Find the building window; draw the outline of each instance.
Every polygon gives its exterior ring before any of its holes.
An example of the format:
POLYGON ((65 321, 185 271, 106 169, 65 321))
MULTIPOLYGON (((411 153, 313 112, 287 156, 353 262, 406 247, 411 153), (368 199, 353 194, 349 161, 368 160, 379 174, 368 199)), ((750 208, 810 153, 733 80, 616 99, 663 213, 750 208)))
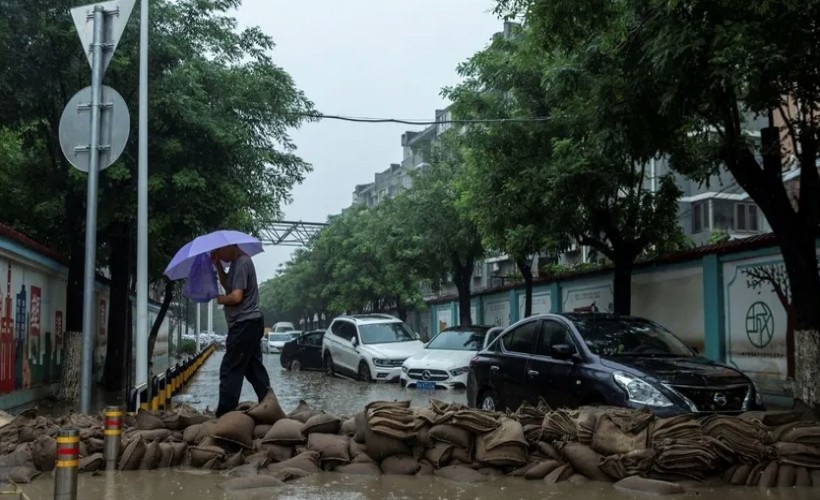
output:
POLYGON ((693 203, 692 208, 692 233, 694 234, 702 232, 706 229, 707 223, 706 225, 707 219, 706 204, 701 202, 702 203, 693 203))
POLYGON ((735 229, 738 231, 745 231, 754 232, 759 231, 758 218, 758 207, 754 204, 740 203, 735 206, 735 229))

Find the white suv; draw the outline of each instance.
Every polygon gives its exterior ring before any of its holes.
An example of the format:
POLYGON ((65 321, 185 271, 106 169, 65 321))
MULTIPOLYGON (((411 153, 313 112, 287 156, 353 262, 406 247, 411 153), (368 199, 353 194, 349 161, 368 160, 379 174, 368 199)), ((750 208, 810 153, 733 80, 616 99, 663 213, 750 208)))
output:
POLYGON ((384 314, 342 316, 334 319, 324 336, 322 348, 324 368, 330 376, 337 372, 354 377, 363 381, 399 381, 402 363, 409 357, 423 350, 424 345, 419 339, 418 335, 414 333, 398 318, 384 314))

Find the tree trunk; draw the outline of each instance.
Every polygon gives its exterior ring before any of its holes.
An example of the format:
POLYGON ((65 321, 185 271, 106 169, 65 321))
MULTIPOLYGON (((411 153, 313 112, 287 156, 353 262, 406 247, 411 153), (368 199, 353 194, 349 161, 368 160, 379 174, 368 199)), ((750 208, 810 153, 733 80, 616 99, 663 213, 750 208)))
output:
MULTIPOLYGON (((627 315, 631 315, 631 299, 632 273, 634 265, 633 258, 614 258, 613 283, 613 312, 617 314, 627 315)), ((603 304, 599 304, 599 309, 607 306, 603 304)))
POLYGON ((795 391, 794 397, 796 401, 801 401, 815 407, 820 403, 820 329, 797 329, 795 332, 796 350, 795 391))
POLYGON ((525 283, 525 306, 524 317, 530 317, 532 313, 533 276, 531 262, 529 264, 526 259, 521 258, 516 260, 516 264, 524 279, 525 283))
POLYGON ((174 282, 166 278, 165 279, 165 287, 163 301, 159 311, 151 328, 148 339, 148 363, 151 367, 155 344, 159 331, 174 295, 174 282))
POLYGON ((466 263, 462 263, 458 256, 453 256, 452 259, 454 282, 458 292, 459 308, 459 326, 468 326, 472 325, 471 308, 471 282, 474 263, 473 259, 468 259, 466 263))
POLYGON ((108 336, 103 381, 105 390, 112 391, 120 389, 124 385, 123 374, 123 362, 127 348, 126 340, 127 318, 127 310, 129 299, 130 264, 129 259, 129 240, 127 232, 113 235, 110 242, 111 249, 110 264, 111 279, 110 290, 110 309, 108 323, 108 336))
POLYGON ((78 330, 68 330, 64 333, 63 340, 63 345, 61 382, 56 395, 57 401, 69 403, 77 401, 79 397, 79 387, 81 363, 81 358, 82 332, 78 330))
POLYGON ((407 310, 402 304, 401 298, 397 296, 396 299, 396 311, 398 316, 403 322, 406 321, 407 317, 407 310))

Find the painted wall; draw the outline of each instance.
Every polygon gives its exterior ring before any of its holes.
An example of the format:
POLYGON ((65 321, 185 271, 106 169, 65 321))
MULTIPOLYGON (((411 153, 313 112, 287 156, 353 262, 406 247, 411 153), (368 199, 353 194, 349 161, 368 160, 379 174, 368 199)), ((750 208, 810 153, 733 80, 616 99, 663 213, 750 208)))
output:
POLYGON ((449 327, 453 325, 452 310, 450 303, 437 307, 435 311, 436 313, 436 323, 435 327, 434 334, 436 334, 449 327))
MULTIPOLYGON (((533 290, 532 299, 532 314, 534 315, 547 313, 551 312, 551 294, 548 290, 547 292, 533 290)), ((518 319, 524 319, 525 315, 526 295, 525 293, 518 293, 518 319)))
POLYGON ((512 321, 508 295, 505 293, 498 295, 486 296, 482 298, 483 302, 484 319, 483 323, 487 325, 496 326, 509 326, 512 321))
POLYGON ((674 268, 651 272, 636 273, 633 277, 631 306, 633 315, 655 319, 678 336, 688 345, 704 353, 704 294, 702 266, 697 263, 680 268, 674 268))

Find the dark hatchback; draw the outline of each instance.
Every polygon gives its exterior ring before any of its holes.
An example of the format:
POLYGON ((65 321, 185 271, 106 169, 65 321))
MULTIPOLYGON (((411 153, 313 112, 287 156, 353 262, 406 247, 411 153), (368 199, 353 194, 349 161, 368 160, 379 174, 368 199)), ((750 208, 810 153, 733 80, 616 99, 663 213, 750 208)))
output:
POLYGON ((572 408, 594 404, 648 409, 661 416, 695 412, 737 413, 763 408, 758 391, 750 379, 737 370, 701 357, 685 346, 675 335, 656 323, 640 318, 598 313, 539 314, 514 324, 471 361, 467 386, 468 405, 488 410, 516 409, 524 401, 535 404, 540 396, 553 408, 572 408))
POLYGON ((321 329, 308 332, 284 344, 280 356, 280 362, 282 367, 291 371, 308 370, 323 370, 322 355, 322 342, 325 330, 321 329))

